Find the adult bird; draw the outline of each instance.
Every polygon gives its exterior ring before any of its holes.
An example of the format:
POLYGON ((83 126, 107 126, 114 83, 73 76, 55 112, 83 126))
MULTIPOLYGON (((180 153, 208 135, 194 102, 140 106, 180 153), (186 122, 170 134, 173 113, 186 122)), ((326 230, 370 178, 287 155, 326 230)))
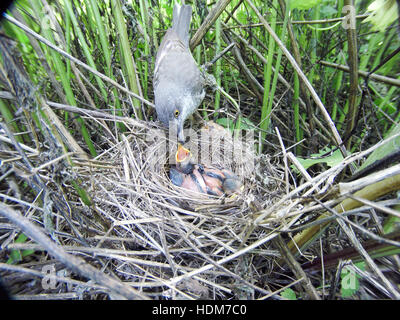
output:
POLYGON ((183 4, 182 6, 175 4, 173 11, 173 18, 172 27, 168 29, 160 45, 156 58, 154 73, 153 83, 155 102, 155 106, 159 120, 167 127, 172 127, 177 134, 179 143, 185 144, 185 137, 183 131, 183 125, 188 116, 194 112, 203 100, 205 95, 205 77, 199 69, 189 49, 189 32, 192 10, 191 6, 183 4))

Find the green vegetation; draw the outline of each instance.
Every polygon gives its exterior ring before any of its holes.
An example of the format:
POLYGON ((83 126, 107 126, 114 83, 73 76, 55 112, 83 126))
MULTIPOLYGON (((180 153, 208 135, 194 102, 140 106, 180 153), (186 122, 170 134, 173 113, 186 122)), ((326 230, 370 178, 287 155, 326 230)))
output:
MULTIPOLYGON (((233 251, 230 241, 222 246, 229 254, 242 250, 254 228, 259 227, 263 236, 279 224, 301 229, 301 232, 282 232, 291 254, 302 263, 306 263, 306 251, 313 245, 312 255, 340 250, 328 243, 334 237, 329 218, 333 207, 339 213, 369 205, 340 192, 339 188, 326 190, 334 183, 345 182, 352 174, 400 150, 400 53, 394 54, 400 46, 396 1, 298 0, 231 0, 192 51, 199 66, 211 61, 232 42, 237 44, 207 69, 223 90, 209 91, 197 114, 228 129, 254 130, 257 156, 265 155, 284 167, 278 180, 285 181, 287 202, 301 200, 287 210, 307 210, 307 200, 319 208, 295 223, 280 217, 274 220, 268 210, 283 210, 278 196, 261 208, 248 199, 240 204, 252 213, 235 218, 258 221, 234 239, 242 241, 233 251), (382 140, 391 137, 391 141, 327 176, 314 190, 322 193, 289 194, 304 182, 344 163, 347 156, 354 156, 374 146, 382 140), (288 151, 308 173, 304 178, 294 163, 286 164, 288 151), (328 207, 320 201, 331 201, 328 207)), ((107 150, 121 148, 132 123, 155 122, 152 77, 156 52, 166 29, 172 24, 172 1, 123 0, 86 1, 70 0, 18 0, 2 22, 0 79, 1 151, 1 201, 10 205, 19 196, 21 201, 36 200, 35 206, 48 206, 60 213, 55 220, 65 219, 74 241, 86 245, 85 235, 92 232, 90 223, 81 230, 81 223, 93 217, 102 223, 104 237, 118 220, 101 221, 102 208, 97 208, 85 181, 75 173, 83 168, 82 162, 87 160, 87 175, 98 165, 97 157, 107 150), (91 214, 71 222, 73 208, 63 203, 70 196, 74 205, 84 207, 91 214), (44 194, 47 187, 60 193, 49 201, 44 194), (26 32, 11 20, 15 19, 31 30, 26 32), (41 168, 51 171, 51 179, 41 175, 41 168), (52 163, 44 168, 40 166, 55 159, 59 167, 52 163), (31 152, 30 156, 21 156, 21 149, 31 152)), ((368 230, 381 237, 391 233, 393 241, 398 241, 399 205, 397 201, 386 211, 379 207, 349 219, 363 226, 368 215, 368 230)), ((370 201, 380 201, 379 196, 395 200, 400 187, 399 174, 395 173, 386 180, 373 181, 364 189, 350 190, 353 197, 358 191, 370 201)), ((278 296, 292 300, 314 297, 303 280, 290 287, 286 275, 268 289, 273 291, 288 286, 278 296)), ((360 294, 361 276, 351 273, 350 269, 342 269, 337 298, 350 298, 360 294)), ((192 36, 201 28, 205 19, 219 1, 185 1, 193 6, 192 36)), ((398 247, 389 241, 385 246, 365 251, 374 259, 391 257, 399 252, 398 247)), ((35 255, 33 250, 11 249, 5 261, 9 264, 16 264, 35 255)), ((163 238, 159 246, 158 238, 138 227, 149 238, 154 250, 161 248, 168 264, 175 265, 163 238)), ((351 258, 353 262, 363 260, 358 266, 363 272, 372 266, 360 249, 351 258)), ((6 236, 16 248, 31 240, 22 233, 6 236)), ((266 204, 264 193, 269 187, 257 185, 252 179, 249 183, 258 193, 254 200, 266 204)), ((123 158, 121 184, 133 177, 127 168, 132 159, 123 158)), ((268 180, 268 172, 260 163, 257 173, 262 184, 268 180)), ((328 284, 321 269, 320 279, 313 275, 319 291, 328 284)), ((288 263, 291 267, 281 272, 293 271, 299 280, 298 265, 288 263)), ((356 246, 345 234, 341 245, 356 246)), ((106 171, 115 165, 110 154, 110 163, 103 164, 106 171)), ((286 263, 280 262, 261 269, 273 269, 286 263)), ((336 265, 326 268, 333 279, 336 265)), ((398 297, 388 288, 388 294, 375 297, 398 297)), ((209 216, 200 214, 201 221, 200 226, 209 216)), ((195 131, 202 125, 192 121, 195 131)), ((358 240, 369 240, 369 233, 358 240)), ((232 297, 237 288, 229 288, 232 297)), ((253 285, 265 284, 264 280, 253 285)))

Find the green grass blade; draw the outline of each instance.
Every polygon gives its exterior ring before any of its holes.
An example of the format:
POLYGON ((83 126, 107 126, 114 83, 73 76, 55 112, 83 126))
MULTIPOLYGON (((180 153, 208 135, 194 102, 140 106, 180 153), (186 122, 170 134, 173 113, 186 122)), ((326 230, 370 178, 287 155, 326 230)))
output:
MULTIPOLYGON (((114 20, 116 24, 116 28, 118 33, 120 48, 121 46, 121 63, 123 67, 124 72, 128 79, 130 90, 136 94, 140 95, 140 85, 137 80, 136 75, 136 67, 130 47, 130 43, 128 37, 125 20, 123 15, 122 10, 121 4, 119 0, 111 0, 112 10, 114 16, 114 20)), ((140 101, 133 98, 133 106, 137 113, 137 117, 141 119, 143 118, 140 101)))

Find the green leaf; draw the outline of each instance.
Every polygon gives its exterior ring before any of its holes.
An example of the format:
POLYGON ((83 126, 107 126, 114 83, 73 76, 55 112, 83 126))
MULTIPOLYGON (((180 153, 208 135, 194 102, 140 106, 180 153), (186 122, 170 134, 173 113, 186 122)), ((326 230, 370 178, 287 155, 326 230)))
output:
MULTIPOLYGON (((22 250, 22 252, 19 250, 15 250, 15 249, 10 252, 9 259, 7 260, 7 264, 13 264, 22 261, 22 258, 34 253, 34 250, 22 250)), ((28 239, 26 235, 22 233, 21 233, 14 242, 15 243, 24 243, 28 239)))
MULTIPOLYGON (((383 225, 383 230, 385 234, 387 234, 395 231, 399 229, 400 225, 400 219, 399 217, 390 215, 390 216, 387 217, 383 225)), ((396 207, 394 208, 398 211, 400 211, 398 205, 397 208, 396 207)))
POLYGON ((371 13, 367 18, 362 21, 365 22, 370 22, 373 24, 372 31, 380 31, 382 32, 396 20, 398 16, 398 10, 396 0, 376 0, 369 5, 367 10, 371 13))
MULTIPOLYGON (((375 150, 370 154, 366 160, 359 169, 360 170, 361 170, 376 161, 381 159, 397 150, 399 150, 400 146, 400 136, 396 138, 391 140, 390 142, 386 143, 375 150)), ((388 138, 392 136, 400 133, 400 124, 397 124, 391 129, 385 137, 386 138, 388 138)))
MULTIPOLYGON (((228 129, 233 130, 235 127, 234 121, 230 118, 220 118, 215 121, 215 122, 220 125, 228 129)), ((250 130, 255 128, 255 126, 253 123, 253 122, 246 118, 241 118, 240 127, 243 130, 250 130)))
POLYGON ((236 15, 237 19, 243 24, 247 24, 247 20, 248 18, 247 14, 243 11, 238 11, 236 15))
POLYGON ((234 127, 233 120, 229 118, 220 118, 216 120, 216 123, 222 125, 223 127, 228 128, 230 129, 234 127))
MULTIPOLYGON (((325 154, 326 154, 332 150, 333 149, 327 148, 322 149, 318 154, 313 154, 312 153, 311 158, 305 159, 298 157, 297 158, 297 159, 302 165, 305 169, 307 169, 313 165, 319 163, 326 163, 328 167, 333 167, 339 163, 343 160, 343 157, 339 149, 335 150, 331 155, 325 157, 321 157, 325 154), (314 158, 316 159, 311 159, 314 158)), ((297 169, 292 164, 291 168, 297 172, 297 169)))
POLYGON ((77 192, 82 201, 88 206, 90 206, 92 205, 91 200, 89 196, 86 192, 86 190, 80 187, 76 181, 71 181, 73 186, 77 192))
POLYGON ((309 9, 314 7, 320 3, 322 1, 320 0, 291 0, 290 3, 290 9, 308 10, 309 9))
POLYGON ((324 6, 320 9, 320 13, 322 17, 329 17, 337 14, 337 10, 333 7, 329 5, 325 5, 327 6, 324 6))
POLYGON ((280 293, 281 297, 291 300, 297 300, 296 293, 290 288, 288 288, 286 289, 280 293))
POLYGON ((12 250, 10 253, 8 261, 7 259, 7 264, 13 264, 21 261, 22 259, 22 258, 21 254, 19 250, 12 250))
POLYGON ((244 130, 250 130, 255 128, 255 126, 252 121, 251 121, 247 118, 243 118, 242 116, 241 121, 240 128, 244 130))
POLYGON ((30 255, 34 253, 34 250, 30 249, 24 249, 26 250, 22 250, 21 253, 22 257, 25 257, 30 255))

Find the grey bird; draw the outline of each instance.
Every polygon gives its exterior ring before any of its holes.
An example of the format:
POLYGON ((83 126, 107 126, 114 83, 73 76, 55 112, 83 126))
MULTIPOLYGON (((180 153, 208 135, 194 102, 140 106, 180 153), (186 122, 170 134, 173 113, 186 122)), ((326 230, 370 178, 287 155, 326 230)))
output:
POLYGON ((199 69, 189 49, 189 32, 192 10, 191 5, 184 5, 180 6, 175 4, 173 11, 173 18, 172 27, 168 29, 160 45, 156 58, 154 73, 153 83, 155 103, 158 119, 167 127, 176 130, 179 142, 184 144, 185 138, 183 131, 183 125, 188 116, 194 112, 203 100, 205 95, 205 78, 203 74, 199 69))

